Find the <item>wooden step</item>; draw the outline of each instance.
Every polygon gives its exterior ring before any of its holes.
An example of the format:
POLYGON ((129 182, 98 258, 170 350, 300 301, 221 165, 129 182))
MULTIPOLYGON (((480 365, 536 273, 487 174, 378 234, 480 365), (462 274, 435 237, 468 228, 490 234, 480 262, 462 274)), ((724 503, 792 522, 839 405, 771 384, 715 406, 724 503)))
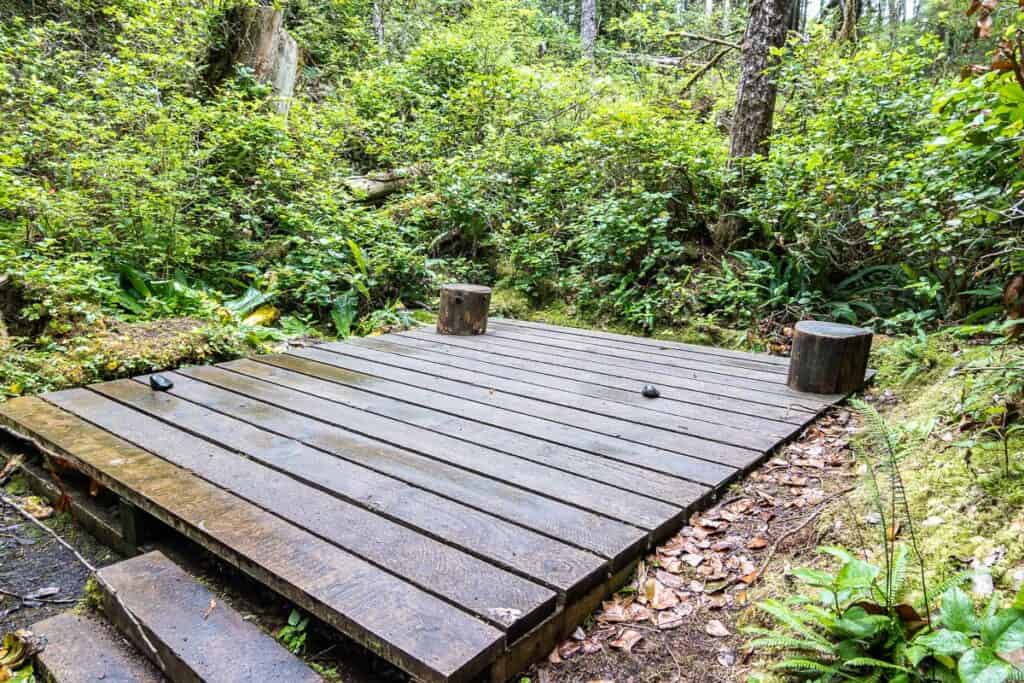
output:
POLYGON ((318 683, 323 680, 300 660, 256 626, 244 620, 239 613, 157 550, 99 570, 104 612, 115 625, 175 683, 224 683, 256 681, 287 681, 297 683, 318 683), (136 622, 144 629, 145 639, 139 634, 136 622), (126 609, 135 617, 135 623, 127 614, 126 609))
POLYGON ((35 624, 31 631, 45 639, 46 647, 36 658, 36 679, 58 683, 160 683, 167 681, 154 666, 143 657, 108 624, 93 615, 67 612, 35 624))

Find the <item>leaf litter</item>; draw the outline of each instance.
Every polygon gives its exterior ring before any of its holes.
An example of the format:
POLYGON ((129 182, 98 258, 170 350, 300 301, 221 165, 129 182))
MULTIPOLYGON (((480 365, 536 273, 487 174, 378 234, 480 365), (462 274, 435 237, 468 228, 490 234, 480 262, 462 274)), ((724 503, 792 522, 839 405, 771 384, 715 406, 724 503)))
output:
POLYGON ((848 410, 836 409, 807 428, 797 441, 789 444, 735 486, 713 507, 691 515, 686 526, 638 563, 634 580, 601 604, 589 622, 551 652, 547 662, 536 670, 538 681, 586 681, 677 680, 690 680, 680 662, 687 660, 700 666, 700 671, 721 667, 710 679, 741 680, 747 657, 737 624, 744 610, 766 595, 751 596, 751 592, 768 590, 759 584, 765 572, 773 572, 772 557, 784 558, 817 545, 816 540, 800 542, 800 537, 814 532, 813 519, 846 491, 850 478, 856 476, 848 440, 858 427, 848 410), (666 678, 657 678, 655 671, 669 672, 666 678))

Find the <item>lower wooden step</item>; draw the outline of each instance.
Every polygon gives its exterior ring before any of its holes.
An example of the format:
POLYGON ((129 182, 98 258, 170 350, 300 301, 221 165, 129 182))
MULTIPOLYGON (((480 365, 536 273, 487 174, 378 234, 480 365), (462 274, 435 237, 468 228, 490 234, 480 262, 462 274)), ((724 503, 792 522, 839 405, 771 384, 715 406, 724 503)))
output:
POLYGON ((253 624, 245 621, 239 613, 158 551, 154 551, 98 570, 100 587, 104 594, 103 607, 109 619, 161 668, 173 683, 238 683, 254 681, 287 681, 291 683, 321 683, 322 679, 301 661, 253 624), (144 630, 144 638, 139 632, 136 623, 144 630))
POLYGON ((167 681, 154 666, 144 658, 109 625, 97 617, 86 614, 80 615, 68 612, 45 620, 34 625, 31 631, 45 639, 46 647, 36 658, 36 679, 62 683, 162 683, 167 681))

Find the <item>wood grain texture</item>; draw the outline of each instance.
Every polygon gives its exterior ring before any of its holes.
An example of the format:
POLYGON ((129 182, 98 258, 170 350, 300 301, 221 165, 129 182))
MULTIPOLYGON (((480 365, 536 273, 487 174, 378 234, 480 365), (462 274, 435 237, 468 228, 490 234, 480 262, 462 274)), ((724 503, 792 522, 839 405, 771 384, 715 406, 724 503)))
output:
POLYGON ((87 474, 288 599, 414 675, 433 681, 468 681, 485 668, 504 647, 504 633, 452 605, 235 496, 178 467, 36 397, 16 399, 0 405, 0 421, 6 430, 36 445, 45 452, 72 461, 87 474))
POLYGON ((609 378, 632 387, 655 381, 660 388, 669 387, 686 391, 690 401, 747 414, 778 415, 785 417, 796 415, 811 419, 824 404, 817 396, 805 401, 806 395, 798 394, 793 398, 769 394, 753 389, 709 382, 696 372, 683 377, 663 368, 631 364, 628 360, 621 363, 605 362, 583 354, 552 354, 549 349, 528 346, 488 335, 483 338, 443 337, 430 330, 421 328, 395 334, 395 336, 410 336, 459 348, 470 348, 500 356, 503 362, 512 359, 548 367, 560 368, 559 372, 582 371, 602 379, 609 378))
MULTIPOLYGON (((183 401, 130 401, 132 406, 162 420, 274 468, 310 485, 448 544, 457 547, 484 560, 567 594, 577 591, 607 570, 606 562, 599 557, 533 531, 385 475, 305 444, 321 442, 359 459, 360 451, 369 448, 390 449, 385 445, 354 439, 346 443, 344 433, 332 440, 332 433, 340 431, 311 419, 243 397, 176 373, 170 395, 183 401), (288 454, 284 459, 275 456, 285 448, 288 454)), ((631 539, 641 536, 637 530, 629 529, 631 539)))
POLYGON ((794 390, 822 394, 849 393, 860 389, 865 382, 873 336, 870 330, 841 324, 813 321, 800 321, 795 327, 791 363, 788 376, 788 385, 794 390))
POLYGON ((788 358, 762 353, 755 353, 712 346, 687 343, 650 337, 642 337, 586 328, 557 326, 544 323, 507 318, 495 318, 496 321, 528 329, 542 330, 548 332, 589 338, 610 340, 627 344, 664 349, 676 349, 689 352, 695 352, 721 358, 745 360, 751 360, 788 368, 788 358))
POLYGON ((731 424, 714 424, 681 416, 673 416, 651 410, 646 406, 658 404, 656 400, 645 399, 646 405, 610 401, 573 394, 561 386, 547 387, 528 382, 484 374, 474 369, 462 369, 452 365, 424 359, 403 356, 388 349, 379 350, 373 346, 377 341, 372 339, 365 343, 347 343, 325 344, 320 347, 336 353, 427 375, 437 379, 467 384, 475 388, 530 399, 572 410, 566 413, 556 413, 551 416, 570 420, 580 411, 594 415, 590 422, 601 422, 604 429, 611 429, 621 433, 616 427, 624 421, 637 425, 720 443, 758 450, 770 449, 778 439, 775 435, 767 431, 745 429, 731 424))
POLYGON ((441 287, 439 309, 436 327, 438 333, 448 335, 480 335, 486 333, 491 295, 491 288, 482 286, 466 284, 449 284, 441 287))
POLYGON ((353 340, 349 344, 364 346, 395 355, 425 360, 446 368, 459 368, 488 378, 496 377, 558 390, 570 401, 585 397, 642 409, 648 415, 667 415, 719 425, 728 424, 740 429, 753 430, 783 438, 792 433, 803 418, 791 415, 783 419, 774 419, 708 407, 698 403, 679 400, 682 392, 666 390, 656 402, 645 398, 633 382, 610 386, 600 384, 601 379, 585 373, 523 361, 497 356, 481 351, 433 342, 404 334, 391 335, 353 340))
POLYGON ((594 415, 581 410, 563 407, 401 369, 348 356, 343 356, 318 348, 293 352, 348 373, 347 384, 359 389, 471 418, 478 421, 608 456, 624 452, 648 452, 666 459, 683 455, 709 462, 745 468, 760 456, 760 450, 711 442, 699 437, 648 428, 621 420, 594 415))
MULTIPOLYGON (((79 389, 47 395, 47 400, 95 425, 182 468, 227 491, 443 599, 503 629, 519 634, 538 622, 554 608, 554 592, 359 507, 352 505, 280 472, 129 407, 120 402, 137 402, 145 406, 181 401, 163 392, 156 392, 128 379, 97 386, 101 394, 79 389)), ((295 443, 279 438, 267 438, 261 451, 271 458, 291 458, 295 443)))
POLYGON ((672 347, 661 344, 639 342, 635 339, 618 340, 595 336, 584 337, 541 328, 524 326, 500 318, 495 320, 494 329, 512 331, 540 338, 567 340, 585 343, 596 348, 609 349, 609 353, 614 355, 621 351, 638 352, 647 354, 654 358, 665 358, 681 361, 688 361, 719 368, 727 368, 735 371, 744 369, 785 375, 788 367, 787 359, 771 356, 759 357, 752 354, 744 354, 738 353, 734 356, 723 356, 708 352, 687 347, 672 347))
MULTIPOLYGON (((257 380, 258 375, 272 381, 275 376, 302 386, 308 378, 258 363, 237 365, 238 372, 226 372, 217 368, 196 368, 185 370, 188 376, 235 393, 227 407, 216 406, 234 415, 259 416, 260 425, 304 441, 312 446, 429 491, 536 530, 573 545, 616 559, 645 541, 646 535, 641 526, 644 521, 657 526, 662 518, 678 515, 678 508, 617 493, 637 505, 634 510, 617 503, 632 525, 556 499, 510 485, 508 481, 528 482, 554 492, 558 483, 581 486, 582 494, 562 496, 564 501, 588 502, 594 491, 587 488, 587 482, 561 477, 547 468, 532 469, 524 463, 503 461, 499 454, 481 457, 486 452, 463 443, 359 411, 267 381, 257 380), (378 443, 367 437, 368 433, 380 434, 378 443), (476 472, 487 472, 496 476, 482 476, 476 472), (508 480, 499 479, 500 472, 508 476, 508 480), (437 458, 421 455, 436 452, 437 458), (340 429, 339 424, 356 425, 340 429), (400 451, 389 446, 404 446, 400 451)), ((328 391, 336 388, 326 382, 328 391)), ((203 399, 212 406, 211 398, 203 399)))

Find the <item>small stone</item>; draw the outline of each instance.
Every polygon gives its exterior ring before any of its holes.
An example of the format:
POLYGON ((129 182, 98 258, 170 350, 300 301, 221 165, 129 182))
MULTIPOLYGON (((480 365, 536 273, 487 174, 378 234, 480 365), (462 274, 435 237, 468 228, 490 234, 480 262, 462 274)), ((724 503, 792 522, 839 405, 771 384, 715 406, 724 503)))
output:
POLYGON ((658 398, 660 395, 660 391, 653 385, 649 384, 645 384, 642 390, 642 395, 647 398, 658 398))
POLYGON ((162 375, 155 374, 150 376, 149 381, 150 385, 153 390, 163 392, 168 391, 174 387, 173 382, 162 375))

